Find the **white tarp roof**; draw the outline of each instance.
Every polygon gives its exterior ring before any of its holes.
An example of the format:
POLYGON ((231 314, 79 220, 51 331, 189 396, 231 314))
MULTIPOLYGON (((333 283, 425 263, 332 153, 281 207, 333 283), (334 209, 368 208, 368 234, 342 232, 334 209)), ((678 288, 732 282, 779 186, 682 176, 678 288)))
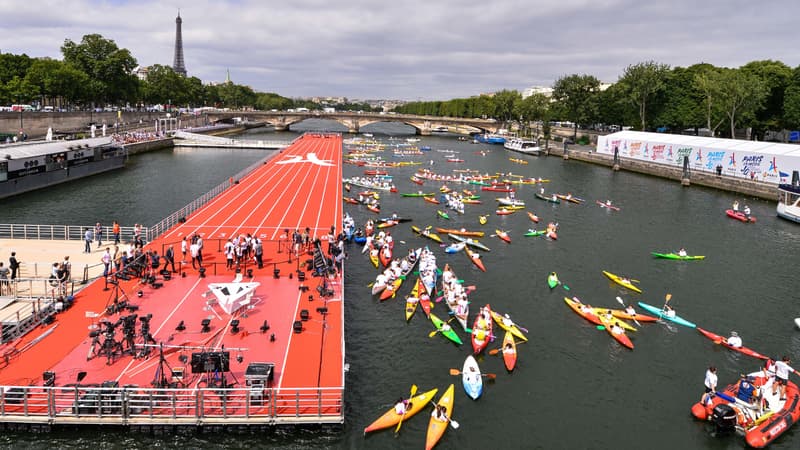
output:
POLYGON ((631 131, 622 131, 604 136, 608 139, 621 139, 631 141, 646 141, 685 146, 700 147, 712 150, 730 150, 773 155, 800 156, 800 145, 769 142, 754 141, 685 135, 631 131))

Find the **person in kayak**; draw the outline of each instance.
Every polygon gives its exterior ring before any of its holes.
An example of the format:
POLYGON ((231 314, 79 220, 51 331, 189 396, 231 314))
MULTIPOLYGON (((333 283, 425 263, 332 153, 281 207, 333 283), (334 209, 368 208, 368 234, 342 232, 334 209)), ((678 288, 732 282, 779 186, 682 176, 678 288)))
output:
POLYGON ((606 199, 605 206, 610 207, 612 204, 611 200, 606 199))
POLYGON ((635 310, 632 305, 628 305, 625 310, 628 315, 630 315, 635 321, 636 314, 637 314, 635 310))
POLYGON ((791 362, 788 356, 784 355, 781 360, 775 363, 775 381, 773 384, 773 389, 772 394, 775 395, 779 385, 780 388, 780 400, 786 400, 786 386, 788 382, 789 373, 795 370, 788 364, 791 362))
POLYGON ((446 407, 442 405, 436 405, 431 414, 432 417, 436 420, 443 422, 447 422, 449 419, 447 416, 446 411, 446 407))
POLYGON ((665 305, 664 311, 664 315, 667 317, 673 318, 676 317, 676 313, 674 309, 668 305, 665 305))
POLYGON ((731 334, 726 341, 728 345, 735 348, 739 348, 742 347, 742 340, 741 338, 736 331, 731 331, 731 334))
POLYGON ((747 220, 748 219, 749 221, 750 217, 751 211, 748 205, 745 205, 743 211, 744 214, 747 220))
POLYGON ((402 398, 398 399, 394 407, 396 414, 400 415, 404 415, 411 407, 412 405, 410 401, 406 399, 402 398))
POLYGON ((510 328, 511 328, 515 325, 513 321, 511 320, 509 315, 507 314, 506 313, 502 319, 503 324, 507 327, 510 328))
POLYGON ((681 248, 678 252, 678 256, 683 257, 689 256, 684 248, 681 248))
POLYGON ((701 403, 704 405, 710 405, 713 397, 717 387, 717 383, 718 379, 716 373, 716 367, 712 365, 707 370, 705 376, 704 384, 705 388, 703 395, 701 397, 701 403))
POLYGON ((516 352, 512 344, 511 343, 507 343, 504 347, 503 349, 503 353, 506 354, 512 354, 516 353, 516 352))

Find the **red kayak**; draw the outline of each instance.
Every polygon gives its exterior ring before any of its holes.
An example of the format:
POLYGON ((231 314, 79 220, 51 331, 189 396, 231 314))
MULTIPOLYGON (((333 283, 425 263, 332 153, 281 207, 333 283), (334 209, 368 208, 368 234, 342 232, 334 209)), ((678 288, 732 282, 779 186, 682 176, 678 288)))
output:
POLYGON ((716 343, 725 347, 731 350, 739 352, 752 357, 765 360, 769 359, 769 357, 761 354, 753 350, 746 347, 736 347, 730 346, 724 336, 718 335, 703 329, 697 326, 697 330, 706 337, 710 339, 716 343))
POLYGON ((507 187, 493 186, 482 186, 481 189, 482 191, 501 192, 515 192, 514 188, 507 187))
POLYGON ((618 211, 620 210, 620 208, 612 205, 610 205, 604 202, 597 200, 596 203, 602 207, 604 208, 608 208, 609 210, 618 211))
POLYGON ((428 317, 430 316, 431 308, 431 301, 424 284, 419 277, 417 280, 417 288, 419 295, 419 303, 422 308, 424 313, 428 317))
POLYGON ((752 216, 752 215, 748 218, 743 212, 739 211, 734 211, 729 208, 726 212, 728 217, 744 222, 756 222, 756 217, 752 216))
POLYGON ((508 372, 512 372, 515 367, 517 359, 517 355, 516 344, 514 340, 513 334, 508 331, 506 331, 504 336, 502 350, 504 364, 508 372))
POLYGON ((480 353, 485 349, 492 338, 493 324, 490 311, 490 306, 488 303, 476 316, 473 325, 471 335, 471 340, 474 354, 476 355, 480 353), (482 317, 482 313, 485 308, 486 312, 482 317))
POLYGON ((594 309, 589 305, 584 305, 589 308, 585 311, 580 307, 583 305, 580 301, 576 301, 578 297, 574 297, 575 300, 564 297, 565 302, 567 303, 569 307, 579 315, 594 324, 598 325, 602 325, 600 318, 594 313, 594 309))

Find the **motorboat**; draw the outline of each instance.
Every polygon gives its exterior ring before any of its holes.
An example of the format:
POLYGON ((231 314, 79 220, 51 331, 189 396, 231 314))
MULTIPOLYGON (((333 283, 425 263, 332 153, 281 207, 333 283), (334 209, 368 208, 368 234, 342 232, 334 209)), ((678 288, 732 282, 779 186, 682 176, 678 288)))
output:
POLYGON ((475 140, 480 143, 493 144, 504 144, 506 141, 506 137, 503 135, 488 133, 482 134, 476 134, 474 137, 475 140))
POLYGON ((778 187, 778 192, 779 194, 777 208, 777 215, 782 218, 799 223, 800 223, 800 181, 796 181, 791 184, 780 184, 778 187))
POLYGON ((527 154, 532 154, 537 155, 541 153, 541 149, 538 144, 537 140, 516 137, 506 140, 504 143, 504 147, 505 149, 527 154))

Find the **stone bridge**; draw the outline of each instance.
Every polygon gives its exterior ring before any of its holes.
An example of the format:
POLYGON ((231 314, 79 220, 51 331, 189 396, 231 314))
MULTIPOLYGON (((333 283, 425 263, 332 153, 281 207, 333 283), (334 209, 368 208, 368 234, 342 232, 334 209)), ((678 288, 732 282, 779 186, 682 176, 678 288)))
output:
POLYGON ((335 112, 331 113, 316 111, 303 112, 267 111, 227 111, 223 112, 208 112, 209 121, 216 122, 222 121, 229 122, 235 119, 252 122, 262 122, 273 126, 276 131, 286 131, 290 125, 301 122, 307 119, 318 119, 333 120, 347 127, 349 133, 357 133, 366 125, 381 122, 398 122, 414 127, 417 135, 430 135, 433 131, 438 131, 465 134, 488 132, 493 133, 499 130, 501 124, 492 119, 476 119, 409 115, 389 113, 377 113, 335 112))

